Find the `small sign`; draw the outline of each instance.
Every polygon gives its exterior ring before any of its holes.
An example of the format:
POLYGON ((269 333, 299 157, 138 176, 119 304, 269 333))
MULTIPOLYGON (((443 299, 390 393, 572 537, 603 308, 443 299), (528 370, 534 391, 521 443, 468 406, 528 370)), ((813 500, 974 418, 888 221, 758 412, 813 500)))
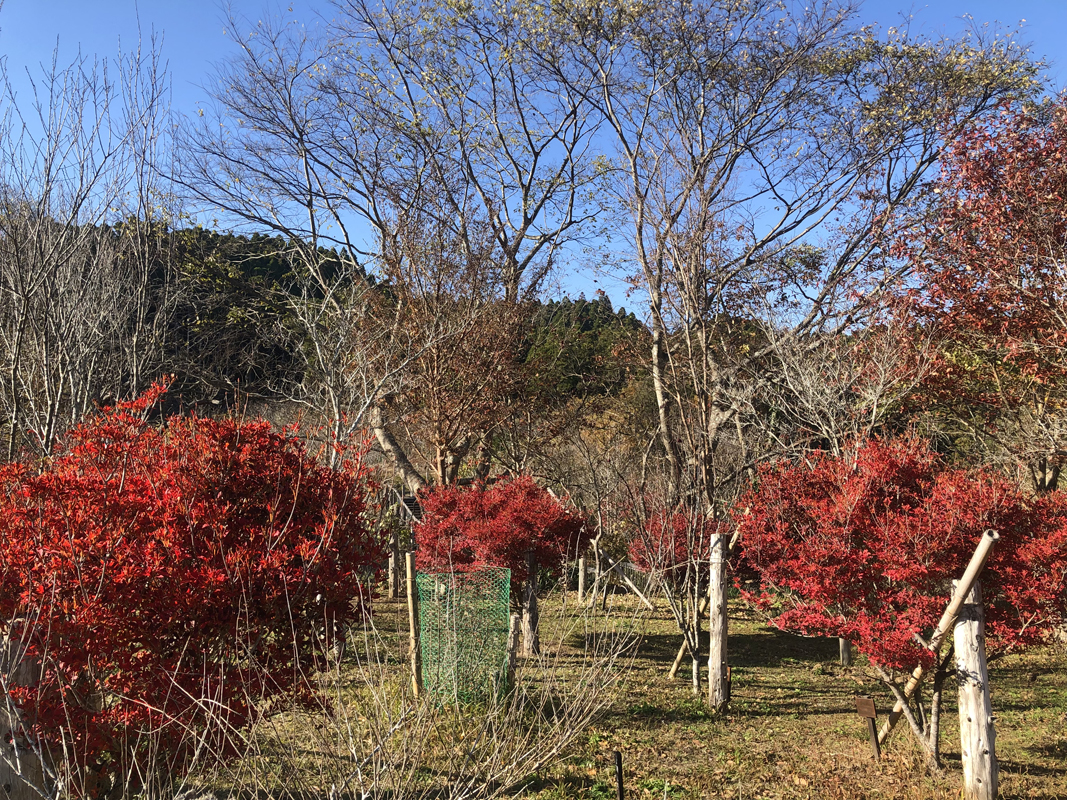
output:
POLYGON ((856 701, 857 713, 862 717, 866 719, 873 756, 876 761, 880 760, 880 747, 877 729, 875 721, 877 714, 873 699, 868 696, 857 696, 856 701))
POLYGON ((863 717, 876 720, 877 714, 874 702, 870 697, 856 697, 856 703, 857 713, 863 717))

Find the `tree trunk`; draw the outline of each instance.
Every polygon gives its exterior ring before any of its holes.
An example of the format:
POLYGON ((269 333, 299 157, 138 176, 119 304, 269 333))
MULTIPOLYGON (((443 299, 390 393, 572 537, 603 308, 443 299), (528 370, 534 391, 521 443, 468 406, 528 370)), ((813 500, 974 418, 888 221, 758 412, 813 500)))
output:
POLYGON ((585 596, 586 563, 584 557, 580 557, 578 560, 578 575, 577 598, 579 603, 583 603, 585 596))
POLYGON ((527 565, 528 575, 523 598, 523 617, 522 621, 523 633, 523 655, 528 657, 540 654, 538 627, 537 582, 537 566, 532 552, 527 554, 527 565))
POLYGON ((694 696, 699 697, 701 691, 700 680, 700 669, 699 646, 701 631, 701 614, 703 609, 694 602, 692 617, 692 622, 693 630, 692 637, 693 641, 697 643, 697 648, 692 654, 692 674, 691 678, 692 684, 691 689, 694 696))
POLYGON ((966 599, 955 626, 954 633, 959 695, 959 711, 961 738, 961 749, 964 779, 963 800, 994 800, 998 791, 998 767, 995 752, 995 736, 989 688, 989 677, 984 642, 984 613, 982 607, 980 583, 976 581, 966 599))
POLYGON ((416 469, 383 420, 381 410, 376 406, 372 406, 368 411, 368 418, 369 424, 380 446, 392 462, 397 472, 404 481, 410 491, 416 493, 427 486, 427 482, 416 469))
POLYGON ((852 650, 850 642, 846 639, 840 638, 838 639, 839 647, 840 662, 843 667, 848 667, 852 666, 852 650))
POLYGON ((727 606, 724 552, 727 540, 723 534, 716 534, 711 537, 711 551, 709 585, 709 629, 710 637, 708 666, 709 706, 713 711, 718 712, 724 708, 728 700, 727 639, 727 606))

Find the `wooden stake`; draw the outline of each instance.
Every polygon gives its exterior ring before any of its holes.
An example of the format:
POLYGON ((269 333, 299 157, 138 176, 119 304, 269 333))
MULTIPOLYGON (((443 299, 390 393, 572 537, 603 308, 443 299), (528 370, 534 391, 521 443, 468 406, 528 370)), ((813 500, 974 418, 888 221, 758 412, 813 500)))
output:
POLYGON ((995 752, 995 732, 991 706, 988 669, 984 643, 984 613, 982 605, 980 582, 976 581, 967 594, 954 629, 954 636, 958 681, 962 764, 964 777, 963 800, 994 800, 998 791, 998 765, 995 752))
POLYGON ((508 661, 507 676, 509 688, 514 686, 518 652, 521 629, 521 615, 517 613, 513 613, 510 617, 509 633, 507 643, 508 661))
POLYGON ((400 562, 399 539, 397 531, 393 530, 390 535, 389 546, 388 573, 388 598, 394 600, 399 597, 400 579, 400 562))
POLYGON ((708 691, 709 707, 715 712, 721 711, 727 703, 729 690, 728 685, 727 646, 728 632, 726 582, 724 551, 727 541, 726 537, 720 533, 711 536, 710 551, 709 598, 709 628, 708 691))
POLYGON ((614 755, 617 787, 617 800, 624 800, 625 795, 623 775, 622 756, 621 751, 614 751, 614 755))
POLYGON ((406 577, 409 617, 409 643, 411 662, 413 691, 416 697, 420 697, 424 691, 423 683, 418 596, 416 580, 416 556, 414 551, 406 553, 406 577))
POLYGON ((850 642, 846 639, 839 637, 838 641, 839 645, 839 650, 840 662, 843 667, 850 667, 852 664, 852 648, 850 642))
POLYGON ((581 556, 578 560, 578 603, 584 602, 585 596, 586 566, 585 558, 581 556))
MULTIPOLYGON (((986 529, 962 577, 957 582, 957 588, 948 606, 942 616, 929 642, 925 643, 928 649, 936 655, 944 638, 953 626, 966 596, 982 571, 992 547, 999 538, 998 532, 986 529)), ((903 713, 903 703, 898 701, 889 715, 879 734, 879 742, 883 745, 903 713)), ((921 684, 925 674, 924 666, 920 665, 914 669, 904 690, 905 700, 910 699, 921 684)))
POLYGON ((39 681, 41 673, 40 662, 25 658, 25 649, 20 642, 9 639, 0 628, 0 749, 0 796, 8 800, 40 800, 46 787, 44 772, 40 760, 32 748, 19 746, 28 744, 20 737, 24 726, 21 712, 6 692, 13 686, 33 686, 39 681))

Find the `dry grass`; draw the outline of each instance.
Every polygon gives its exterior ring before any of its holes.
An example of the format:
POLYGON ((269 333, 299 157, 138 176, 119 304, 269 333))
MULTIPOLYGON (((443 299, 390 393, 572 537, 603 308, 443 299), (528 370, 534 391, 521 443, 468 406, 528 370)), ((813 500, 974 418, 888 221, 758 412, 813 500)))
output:
MULTIPOLYGON (((873 798, 958 798, 961 776, 955 701, 947 692, 942 741, 945 771, 936 777, 926 774, 923 754, 903 724, 895 732, 879 764, 872 760, 864 721, 855 713, 855 695, 870 694, 883 714, 892 701, 860 657, 852 668, 839 666, 836 640, 804 639, 769 629, 738 601, 731 604, 730 661, 733 667, 733 698, 726 713, 716 718, 690 693, 688 663, 674 682, 666 676, 681 638, 666 607, 647 615, 628 594, 611 595, 607 613, 582 614, 576 627, 572 592, 564 614, 559 595, 544 603, 542 622, 547 659, 525 665, 525 707, 497 708, 497 718, 486 724, 484 709, 445 710, 433 704, 413 704, 407 692, 407 623, 405 601, 376 601, 374 636, 353 644, 330 685, 334 703, 330 714, 275 715, 252 738, 257 743, 249 757, 212 777, 213 794, 271 797, 361 797, 353 767, 360 764, 366 772, 386 766, 378 784, 366 783, 363 797, 412 798, 515 796, 545 800, 614 800, 613 750, 623 752, 627 798, 873 798), (552 720, 569 688, 579 686, 594 651, 601 653, 639 618, 642 639, 634 657, 614 666, 614 675, 626 675, 618 686, 600 676, 596 696, 582 700, 573 716, 552 720), (542 726, 528 743, 546 755, 502 770, 502 764, 526 747, 521 729, 542 726), (545 739, 568 738, 562 754, 545 739), (412 713, 391 733, 390 719, 412 713), (498 778, 489 788, 481 775, 498 778)), ((1061 648, 1008 657, 992 665, 993 705, 996 714, 1002 797, 1067 800, 1067 657, 1061 648)))

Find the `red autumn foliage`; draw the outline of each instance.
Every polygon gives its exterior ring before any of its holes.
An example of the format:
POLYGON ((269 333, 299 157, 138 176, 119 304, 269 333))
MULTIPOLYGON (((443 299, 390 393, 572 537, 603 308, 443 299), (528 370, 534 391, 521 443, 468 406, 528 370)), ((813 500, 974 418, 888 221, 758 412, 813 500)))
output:
POLYGON ((158 385, 136 401, 108 409, 73 430, 57 453, 40 467, 17 463, 0 466, 0 620, 11 621, 9 635, 26 646, 26 658, 44 665, 37 685, 13 687, 11 693, 22 712, 27 734, 54 750, 62 744, 73 763, 119 774, 153 747, 172 770, 190 755, 191 733, 210 725, 237 728, 247 725, 271 698, 311 699, 299 676, 312 668, 326 619, 342 623, 365 613, 365 583, 382 556, 363 519, 366 475, 357 463, 335 472, 317 465, 298 440, 262 422, 171 417, 160 428, 144 422, 145 413, 165 391, 158 385))
POLYGON ((486 486, 480 485, 467 489, 449 485, 438 486, 420 495, 424 516, 415 531, 420 567, 432 569, 447 569, 486 566, 499 566, 511 569, 512 598, 518 598, 528 575, 526 557, 528 552, 533 552, 535 563, 542 568, 558 568, 568 554, 572 555, 586 546, 591 534, 584 518, 525 475, 486 486))
POLYGON ((843 636, 882 666, 905 669, 930 661, 930 654, 913 640, 913 634, 929 636, 948 602, 952 580, 961 576, 984 530, 991 527, 1001 534, 981 578, 986 609, 987 639, 992 648, 1026 645, 1040 638, 1064 618, 1067 577, 1067 502, 1058 494, 1028 497, 999 475, 948 468, 918 437, 891 440, 871 440, 859 447, 855 460, 814 454, 807 465, 781 464, 763 467, 756 486, 738 504, 751 510, 738 516, 745 559, 759 573, 765 592, 758 600, 774 613, 774 625, 808 635, 843 636))
POLYGON ((1053 336, 1056 344, 1063 344, 1067 333, 1064 321, 1064 260, 1067 244, 1067 99, 1046 107, 1013 112, 1005 108, 1000 117, 970 131, 953 144, 943 158, 941 176, 935 189, 939 200, 917 255, 917 266, 924 281, 925 300, 947 326, 1017 343, 1053 336))
POLYGON ((1066 99, 1048 105, 1017 110, 1005 108, 999 117, 971 130, 951 146, 943 158, 932 211, 923 234, 901 246, 913 260, 918 280, 907 292, 923 332, 936 334, 942 343, 917 401, 949 410, 979 436, 988 433, 1031 473, 1035 491, 1057 489, 1063 449, 1062 417, 1057 417, 1067 390, 1067 272, 1067 103, 1066 99))
MULTIPOLYGON (((726 524, 702 514, 693 514, 679 511, 670 514, 664 513, 655 514, 647 522, 642 532, 631 542, 628 553, 631 561, 646 572, 659 571, 676 589, 684 586, 697 562, 706 562, 710 557, 711 536, 716 533, 725 534, 730 532, 726 524)), ((705 579, 707 572, 706 567, 703 571, 705 579)))

